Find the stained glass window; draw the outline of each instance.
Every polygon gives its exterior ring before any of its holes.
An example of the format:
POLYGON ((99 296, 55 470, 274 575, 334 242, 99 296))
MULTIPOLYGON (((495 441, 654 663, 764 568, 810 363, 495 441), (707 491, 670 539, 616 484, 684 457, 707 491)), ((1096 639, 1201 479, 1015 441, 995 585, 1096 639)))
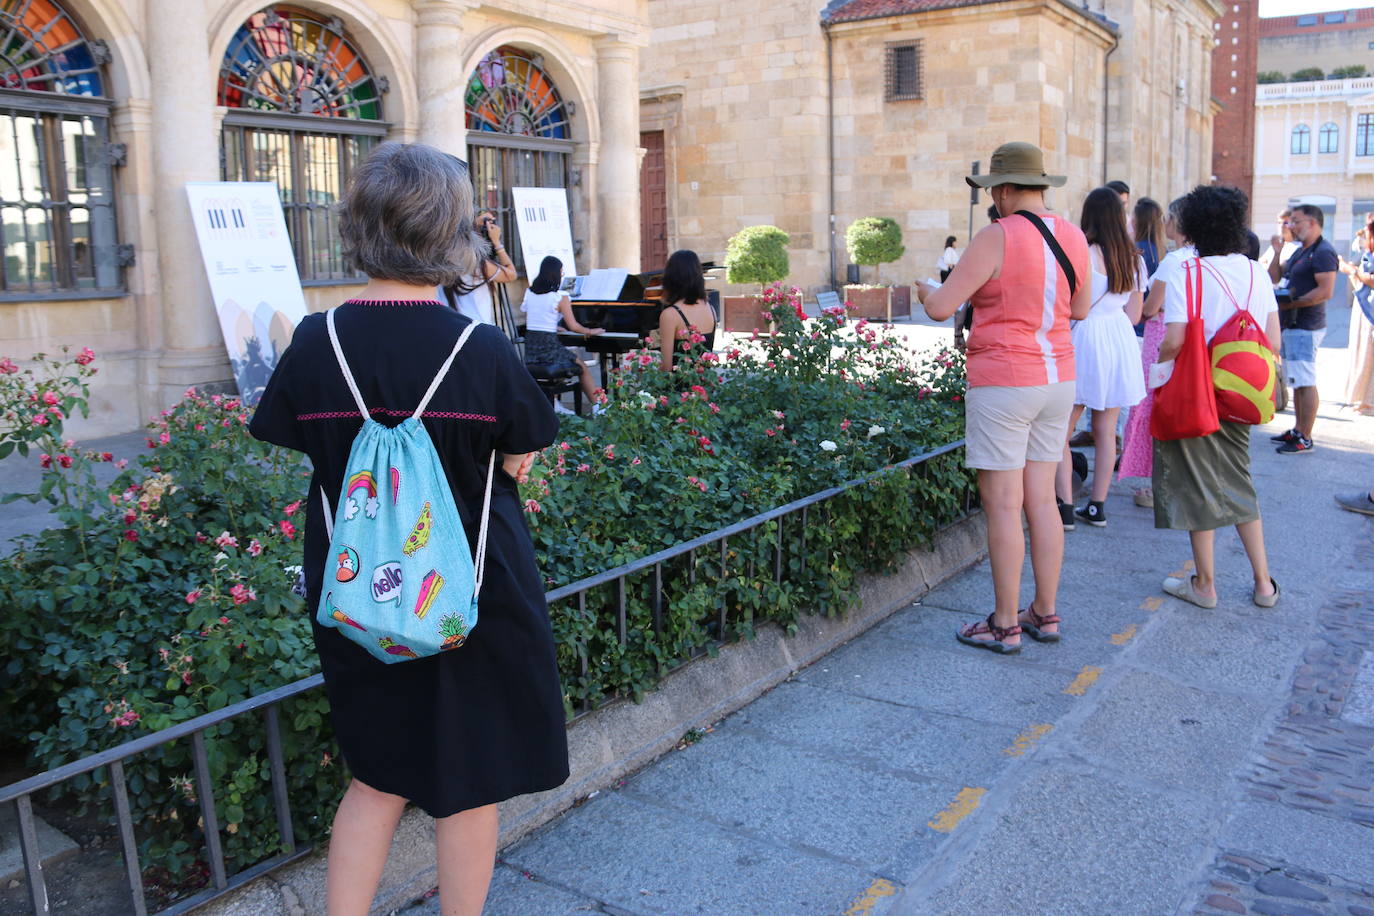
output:
POLYGON ((108 60, 108 51, 104 43, 88 43, 81 31, 69 15, 51 0, 0 0, 0 75, 0 86, 10 89, 57 92, 75 96, 99 97, 104 95, 99 66, 108 60))
POLYGON ((543 69, 536 55, 511 47, 502 47, 485 56, 470 76, 465 97, 468 129, 522 136, 556 139, 568 139, 567 111, 560 95, 543 69))
POLYGON ((339 19, 327 20, 302 10, 282 6, 270 7, 249 17, 230 43, 220 69, 219 104, 232 108, 295 113, 326 117, 376 120, 381 118, 379 86, 360 54, 345 35, 339 19))
POLYGON ((227 180, 276 182, 302 281, 320 283, 357 282, 361 275, 344 259, 334 209, 353 169, 385 136, 388 126, 381 120, 381 96, 386 90, 386 80, 375 76, 339 22, 294 7, 272 5, 249 17, 230 43, 221 66, 219 102, 229 108, 221 138, 222 175, 227 180))
POLYGON ((70 14, 50 0, 0 0, 0 88, 9 90, 0 101, 0 249, 0 299, 17 300, 111 294, 123 291, 121 248, 118 243, 113 172, 121 150, 109 142, 109 101, 103 98, 102 64, 109 58, 104 44, 88 40, 70 14))
POLYGON ((487 54, 469 76, 465 98, 469 144, 468 157, 478 207, 493 211, 503 228, 505 244, 518 269, 525 270, 510 191, 511 187, 567 187, 568 161, 572 146, 568 120, 572 112, 544 68, 539 54, 506 45, 487 54))

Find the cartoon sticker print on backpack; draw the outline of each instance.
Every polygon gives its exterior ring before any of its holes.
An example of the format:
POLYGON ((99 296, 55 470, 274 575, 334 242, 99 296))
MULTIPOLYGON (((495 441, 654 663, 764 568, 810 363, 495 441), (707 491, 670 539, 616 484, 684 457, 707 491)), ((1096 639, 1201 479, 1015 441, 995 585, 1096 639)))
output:
POLYGON ((400 470, 394 466, 390 468, 390 473, 393 502, 393 506, 397 505, 399 495, 400 479, 400 470))
POLYGON ((467 629, 462 617, 458 613, 441 616, 440 621, 439 635, 444 638, 439 650, 443 651, 460 647, 464 644, 467 634, 467 629))
POLYGON ((402 550, 403 554, 408 557, 412 556, 428 544, 433 524, 433 518, 430 501, 426 501, 412 531, 406 540, 402 550))
POLYGON ((378 645, 389 654, 413 659, 418 658, 417 654, 407 647, 403 645, 397 644, 389 637, 383 637, 378 640, 378 645))
POLYGON ((351 618, 332 603, 332 592, 326 594, 325 600, 326 604, 330 611, 330 615, 332 619, 366 632, 366 628, 351 618))
POLYGON ((379 603, 395 602, 399 608, 402 597, 402 568, 400 562, 392 561, 377 566, 373 573, 371 588, 373 600, 379 603))
POLYGON ((335 574, 336 581, 343 583, 350 582, 357 576, 359 568, 359 558, 356 550, 346 545, 340 545, 336 558, 338 567, 335 574))
POLYGON ((418 599, 414 608, 414 613, 417 618, 423 619, 431 608, 445 583, 445 578, 435 570, 431 569, 422 582, 418 599))
POLYGON ((376 497, 376 486, 374 478, 370 471, 365 470, 354 474, 348 480, 346 490, 346 499, 345 520, 352 520, 357 514, 359 507, 355 494, 360 490, 364 492, 366 496, 363 506, 363 511, 366 518, 375 519, 380 507, 380 502, 376 497))

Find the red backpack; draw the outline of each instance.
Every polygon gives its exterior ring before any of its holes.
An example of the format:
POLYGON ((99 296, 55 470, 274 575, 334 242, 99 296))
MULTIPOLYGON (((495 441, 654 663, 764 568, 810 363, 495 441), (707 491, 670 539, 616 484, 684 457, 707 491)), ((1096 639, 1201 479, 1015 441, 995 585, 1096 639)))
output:
MULTIPOLYGON (((1264 331, 1248 309, 1254 281, 1253 269, 1251 275, 1251 286, 1245 306, 1238 302, 1222 278, 1211 265, 1197 259, 1197 263, 1214 277, 1237 310, 1216 332, 1209 344, 1209 351, 1219 420, 1254 425, 1270 422, 1275 412, 1274 394, 1277 378, 1272 347, 1264 331)), ((1201 268, 1195 294, 1201 300, 1201 268)))

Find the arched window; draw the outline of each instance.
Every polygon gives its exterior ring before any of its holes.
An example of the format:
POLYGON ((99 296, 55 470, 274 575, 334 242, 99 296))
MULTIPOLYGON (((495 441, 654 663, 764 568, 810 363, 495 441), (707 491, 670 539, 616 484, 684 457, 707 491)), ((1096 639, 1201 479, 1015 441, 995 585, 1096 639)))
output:
POLYGON ((110 58, 104 42, 88 40, 77 22, 53 0, 38 2, 0 2, 0 219, 3 223, 3 263, 0 267, 0 299, 68 298, 107 295, 123 291, 122 269, 132 252, 118 244, 112 168, 123 161, 123 148, 109 143, 110 100, 105 97, 101 68, 110 58))
POLYGON ((225 180, 274 181, 278 187, 303 283, 354 282, 360 276, 344 260, 333 210, 352 170, 386 135, 388 125, 382 121, 382 96, 387 90, 386 80, 375 76, 338 21, 295 7, 276 4, 250 16, 232 39, 221 63, 217 103, 229 108, 222 133, 222 173, 225 180))
POLYGON ((565 102, 548 73, 539 54, 506 45, 486 55, 469 76, 465 99, 467 127, 469 131, 469 163, 478 206, 495 212, 504 230, 508 250, 520 268, 524 267, 511 206, 510 187, 567 187, 568 159, 572 149, 568 122, 575 110, 571 102, 565 102))
POLYGON ((1322 126, 1319 132, 1319 153, 1334 153, 1338 152, 1339 130, 1338 126, 1334 123, 1328 122, 1322 126))
POLYGON ((1305 154, 1310 153, 1311 130, 1306 124, 1301 124, 1292 129, 1290 148, 1291 154, 1305 154))

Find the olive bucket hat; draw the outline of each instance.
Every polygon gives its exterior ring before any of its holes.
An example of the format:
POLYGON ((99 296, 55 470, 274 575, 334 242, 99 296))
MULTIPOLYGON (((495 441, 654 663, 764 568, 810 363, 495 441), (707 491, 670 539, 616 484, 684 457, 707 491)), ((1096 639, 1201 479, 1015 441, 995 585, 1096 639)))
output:
POLYGON ((1001 145, 992 154, 989 172, 985 174, 966 176, 965 180, 971 187, 988 188, 1003 184, 1011 184, 1028 187, 1061 187, 1067 182, 1067 176, 1045 174, 1043 153, 1037 146, 1024 142, 1009 142, 1001 145))

